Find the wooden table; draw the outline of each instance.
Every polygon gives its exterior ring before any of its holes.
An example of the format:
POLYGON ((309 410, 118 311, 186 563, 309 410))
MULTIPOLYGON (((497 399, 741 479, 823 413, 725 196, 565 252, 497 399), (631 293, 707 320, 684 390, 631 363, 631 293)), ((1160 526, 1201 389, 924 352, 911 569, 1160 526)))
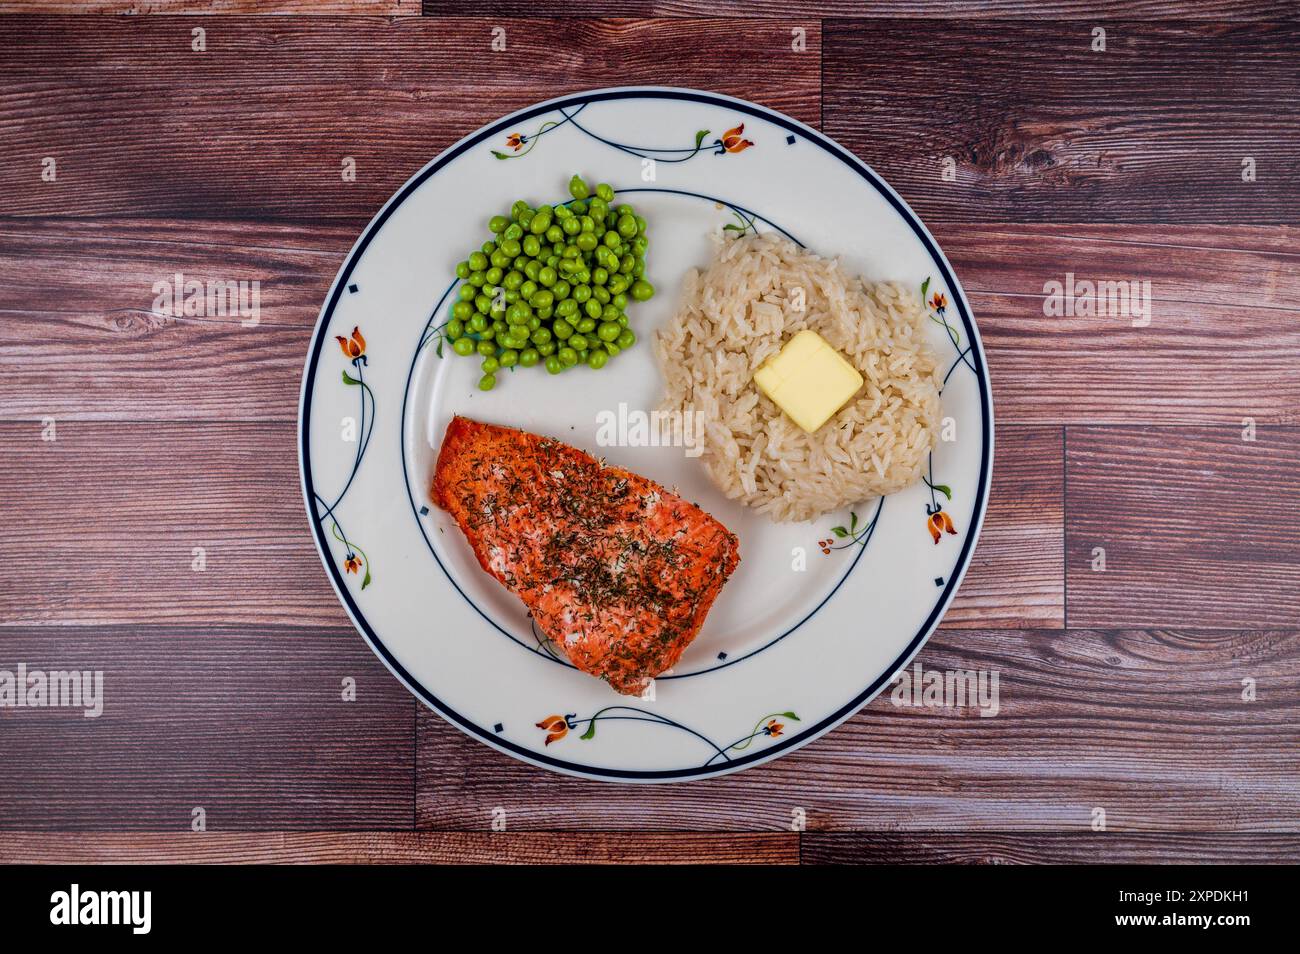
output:
POLYGON ((565 19, 533 19, 543 3, 412 0, 263 3, 290 16, 218 16, 252 3, 1 1, 0 90, 0 416, 7 483, 0 507, 0 667, 104 669, 105 714, 0 707, 0 860, 608 861, 1300 860, 1300 426, 1300 29, 1294 4, 1267 0, 1055 2, 1020 6, 999 0, 870 4, 783 2, 570 0, 565 19), (303 355, 324 294, 356 234, 411 172, 464 133, 508 111, 560 93, 623 82, 693 86, 751 98, 825 130, 874 166, 926 220, 968 289, 988 350, 998 419, 996 468, 986 530, 958 599, 920 658, 926 667, 998 670, 1002 713, 893 707, 886 695, 830 735, 775 763, 718 780, 638 788, 560 778, 493 752, 429 713, 387 673, 352 629, 321 571, 300 498, 294 437, 303 355), (261 282, 261 324, 155 314, 152 285, 174 275, 261 282), (1080 279, 1150 281, 1153 320, 1045 315, 1045 289, 1070 273, 1080 279), (204 16, 90 16, 118 11, 206 12, 204 16), (494 27, 506 30, 507 54, 490 51, 494 27))

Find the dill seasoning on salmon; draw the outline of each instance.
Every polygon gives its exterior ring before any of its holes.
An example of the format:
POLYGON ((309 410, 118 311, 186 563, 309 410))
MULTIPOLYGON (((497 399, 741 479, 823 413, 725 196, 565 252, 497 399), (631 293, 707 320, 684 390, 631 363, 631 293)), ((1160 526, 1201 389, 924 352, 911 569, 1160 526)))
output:
POLYGON ((431 496, 461 527, 482 568, 522 599, 540 629, 577 668, 607 681, 617 692, 633 695, 642 693, 653 678, 673 666, 698 632, 719 592, 739 562, 737 537, 709 514, 645 477, 611 466, 559 441, 511 428, 481 423, 458 416, 449 423, 439 453, 431 496))

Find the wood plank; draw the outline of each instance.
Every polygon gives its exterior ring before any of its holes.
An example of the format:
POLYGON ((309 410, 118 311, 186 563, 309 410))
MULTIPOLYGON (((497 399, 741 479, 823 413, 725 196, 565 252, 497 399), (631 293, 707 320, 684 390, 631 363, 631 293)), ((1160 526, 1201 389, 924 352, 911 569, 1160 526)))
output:
POLYGON ((141 15, 176 14, 310 14, 320 16, 359 15, 420 15, 421 0, 0 0, 0 14, 30 13, 61 14, 118 14, 141 15))
POLYGON ((873 832, 869 833, 809 833, 801 838, 801 864, 836 864, 1206 864, 1296 864, 1300 859, 1300 834, 1215 833, 1142 833, 1096 832, 1045 833, 999 832, 979 833, 873 832))
MULTIPOLYGON (((0 625, 47 623, 304 623, 346 626, 346 618, 329 586, 312 543, 298 482, 294 423, 85 422, 56 420, 55 443, 43 442, 40 422, 0 422, 0 433, 15 469, 8 498, 0 506, 7 533, 0 537, 0 558, 9 568, 0 579, 0 625), (121 555, 128 555, 133 577, 149 585, 122 585, 121 555), (193 547, 205 548, 206 570, 193 571, 193 547)), ((949 613, 947 625, 957 627, 1061 626, 1063 606, 1062 442, 1059 428, 1000 428, 989 514, 972 567, 949 613)))
POLYGON ((1272 627, 1300 627, 1300 515, 1291 504, 1300 494, 1300 427, 1263 425, 1249 443, 1240 422, 1219 428, 1070 428, 1067 438, 1067 620, 1073 626, 1272 627), (1105 571, 1094 570, 1094 547, 1105 549, 1105 571))
POLYGON ((299 483, 294 424, 56 423, 55 442, 42 441, 39 423, 0 423, 0 436, 9 456, 9 487, 0 508, 6 531, 0 538, 0 559, 8 568, 0 577, 0 624, 57 623, 214 623, 347 625, 347 619, 327 581, 313 546, 299 483), (193 570, 194 547, 203 547, 206 570, 193 570))
MULTIPOLYGON (((16 770, 0 773, 0 828, 14 830, 155 830, 201 840, 191 829, 193 808, 204 808, 208 833, 253 829, 313 831, 334 828, 410 828, 412 820, 413 701, 351 629, 262 626, 237 628, 189 626, 53 627, 0 627, 0 667, 14 673, 22 661, 32 670, 102 670, 103 713, 94 719, 72 708, 0 708, 5 757, 16 770), (355 679, 356 701, 343 701, 343 679, 355 679)), ((126 587, 141 595, 149 584, 126 559, 116 569, 126 587)), ((64 850, 75 851, 81 836, 74 836, 64 850)), ((245 594, 232 589, 228 597, 235 602, 245 594)))
POLYGON ((1297 23, 1241 25, 1107 21, 1107 52, 1090 51, 1092 23, 1002 22, 994 29, 975 21, 930 23, 922 36, 909 20, 827 20, 824 39, 824 130, 866 160, 926 219, 977 221, 1294 223, 1300 177, 1300 86, 1293 67, 1300 33, 1297 23), (1256 182, 1242 181, 1243 157, 1256 160, 1256 182), (945 157, 955 162, 955 181, 942 178, 945 157))
POLYGON ((1002 425, 997 427, 993 479, 986 521, 968 573, 944 619, 946 628, 1057 628, 1064 625, 1064 552, 1063 435, 1060 428, 1002 425))
POLYGON ((135 864, 636 864, 798 864, 798 834, 638 834, 430 832, 355 832, 315 831, 308 833, 206 833, 201 835, 166 833, 0 833, 0 864, 135 864))
POLYGON ((367 220, 422 164, 475 128, 516 109, 565 92, 629 82, 699 87, 756 99, 816 125, 820 116, 820 30, 809 21, 806 52, 793 53, 788 21, 680 20, 527 20, 416 18, 227 18, 207 25, 207 53, 191 53, 190 20, 150 17, 104 19, 91 31, 77 18, 0 18, 0 79, 0 186, 8 215, 129 215, 267 221, 367 220), (41 181, 41 158, 57 158, 58 182, 41 181), (507 50, 495 55, 491 49, 493 27, 506 28, 507 50), (342 180, 343 157, 356 160, 356 182, 342 180))
POLYGON ((653 786, 624 786, 555 776, 495 753, 423 709, 418 716, 417 827, 485 830, 491 823, 491 807, 504 807, 512 830, 553 829, 789 830, 802 810, 809 831, 1091 831, 1094 809, 1103 808, 1108 831, 1295 832, 1300 803, 1294 754, 1300 744, 1300 632, 1038 631, 963 631, 942 629, 918 656, 925 669, 999 671, 999 715, 981 718, 976 709, 896 707, 888 693, 829 735, 775 762, 720 779, 653 786), (1243 703, 1241 679, 1257 680, 1257 702, 1243 703))
MULTIPOLYGON (((1295 228, 941 223, 934 228, 970 296, 989 356, 999 422, 1044 424, 1237 422, 1246 415, 1268 422, 1294 420, 1300 408, 1300 378, 1291 372, 1300 349, 1300 270, 1295 228), (1067 270, 1092 280, 1151 281, 1151 326, 1138 328, 1123 317, 1047 317, 1042 313, 1046 282, 1065 281, 1067 270)), ((9 344, 0 355, 0 419, 104 419, 294 420, 303 358, 320 305, 362 222, 318 226, 146 219, 50 217, 0 220, 0 311, 7 323, 9 344), (238 317, 175 318, 152 313, 155 281, 173 281, 176 272, 202 281, 259 281, 259 326, 243 328, 238 317)))
MULTIPOLYGON (((873 0, 868 6, 857 0, 651 0, 571 0, 563 6, 568 16, 727 16, 740 17, 861 17, 865 12, 874 17, 937 19, 1013 18, 1018 19, 1105 19, 1159 17, 1187 20, 1241 20, 1294 18, 1296 7, 1281 0, 1112 0, 1046 0, 1037 3, 1024 0, 873 0)), ((424 13, 430 17, 463 14, 517 16, 528 16, 536 13, 536 4, 525 0, 424 0, 424 13)))
POLYGON ((304 358, 321 303, 360 226, 351 224, 301 228, 245 223, 187 223, 153 220, 73 220, 54 219, 0 220, 0 308, 11 344, 0 358, 0 416, 11 419, 101 420, 105 419, 294 420, 304 358), (187 318, 155 312, 155 282, 175 283, 178 273, 188 280, 258 283, 256 325, 250 328, 239 314, 187 318))

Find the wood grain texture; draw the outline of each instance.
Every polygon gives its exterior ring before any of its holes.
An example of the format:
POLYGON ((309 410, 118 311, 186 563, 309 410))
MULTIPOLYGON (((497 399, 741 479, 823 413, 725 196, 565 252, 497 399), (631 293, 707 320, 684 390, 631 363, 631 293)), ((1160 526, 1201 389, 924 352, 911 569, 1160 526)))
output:
POLYGON ((50 415, 60 420, 295 420, 303 362, 319 309, 359 226, 325 225, 293 228, 247 223, 191 223, 151 220, 73 220, 55 219, 0 219, 0 310, 12 345, 0 357, 0 418, 36 420, 50 415), (249 328, 239 314, 181 317, 155 312, 155 282, 177 283, 177 273, 187 280, 259 283, 257 325, 249 328))
POLYGON ((1071 626, 1273 627, 1300 628, 1300 515, 1293 505, 1300 493, 1300 427, 1260 425, 1252 442, 1244 441, 1241 422, 1218 428, 1070 428, 1067 437, 1067 618, 1071 626), (1104 548, 1105 572, 1094 571, 1094 548, 1104 548))
POLYGON ((786 21, 755 21, 742 29, 729 20, 522 20, 403 18, 228 18, 207 26, 207 53, 190 53, 190 20, 145 17, 104 19, 88 30, 83 19, 0 17, 0 186, 8 215, 122 215, 248 221, 349 221, 359 228, 421 165, 475 128, 516 109, 563 93, 629 82, 699 87, 752 98, 816 125, 820 116, 820 31, 809 22, 806 52, 793 53, 786 21), (58 181, 41 182, 41 158, 57 159, 58 181), (492 27, 507 29, 507 51, 491 52, 492 27), (356 182, 342 180, 343 158, 356 159, 356 182))
POLYGON ((1300 859, 1300 834, 1197 833, 1128 833, 1108 832, 1066 833, 1016 832, 963 834, 912 832, 905 833, 876 832, 843 834, 810 833, 801 837, 801 863, 806 865, 919 864, 1296 864, 1300 859))
MULTIPOLYGON (((564 16, 624 16, 647 17, 682 16, 783 17, 877 17, 962 20, 988 18, 1091 19, 1161 17, 1185 20, 1241 20, 1294 18, 1295 6, 1282 0, 1049 0, 874 0, 865 4, 858 0, 679 0, 568 0, 563 6, 564 16)), ((460 14, 520 16, 536 15, 539 5, 531 0, 424 0, 425 16, 440 16, 460 14)))
POLYGON ((1300 85, 1293 65, 1300 45, 1300 24, 1159 24, 1149 21, 1107 22, 1107 51, 1090 51, 1092 24, 1060 22, 933 23, 920 35, 913 20, 827 20, 825 25, 823 129, 874 166, 925 219, 974 221, 1295 223, 1300 184, 1300 85), (1242 157, 1255 159, 1257 182, 1242 182, 1242 157), (941 165, 948 156, 955 162, 955 181, 944 182, 941 165))
POLYGON ((31 13, 60 14, 123 14, 136 15, 169 14, 307 14, 321 16, 358 15, 417 15, 421 13, 421 0, 0 0, 0 14, 31 13))
POLYGON ((985 525, 966 576, 943 620, 948 628, 1057 628, 1064 625, 1064 553, 1063 434, 1059 428, 1004 425, 997 427, 993 479, 985 525))
POLYGON ((299 484, 294 424, 99 424, 56 422, 55 442, 43 441, 40 423, 0 423, 0 437, 8 455, 9 490, 0 501, 0 518, 7 530, 0 538, 0 559, 8 568, 0 577, 0 625, 47 623, 109 624, 138 622, 348 625, 315 552, 299 484), (194 547, 204 548, 206 570, 193 571, 194 547))
MULTIPOLYGON (((1229 227, 931 223, 971 299, 989 358, 999 423, 1236 423, 1246 414, 1266 423, 1300 419, 1300 378, 1292 372, 1300 356, 1300 234, 1292 227, 1229 227), (1065 282, 1067 271, 1090 280, 1151 282, 1152 324, 1137 329, 1124 317, 1048 317, 1042 312, 1046 282, 1065 282)), ((37 217, 0 219, 0 307, 10 343, 0 355, 0 419, 295 420, 302 363, 320 304, 362 223, 287 224, 118 218, 37 217), (237 317, 176 318, 154 313, 154 282, 173 282, 176 273, 203 281, 258 281, 260 292, 259 326, 244 328, 237 317)))
POLYGON ((599 834, 575 833, 359 832, 316 831, 310 832, 173 834, 169 833, 94 834, 0 833, 0 864, 155 864, 531 864, 634 864, 657 865, 694 864, 798 864, 799 857, 798 834, 599 834))
MULTIPOLYGON (((330 588, 313 546, 297 473, 294 423, 81 422, 55 420, 55 442, 44 441, 39 421, 0 423, 0 433, 16 471, 0 510, 7 531, 0 539, 0 560, 10 569, 0 577, 0 625, 41 623, 303 623, 346 626, 346 618, 330 588), (149 583, 123 585, 120 560, 128 553, 133 578, 149 583), (193 547, 204 547, 207 570, 192 571, 193 547)), ((1062 625, 1064 596, 1060 429, 1001 427, 989 512, 974 562, 946 619, 955 627, 1034 627, 1062 625)))
POLYGON ((970 296, 987 352, 999 419, 1043 423, 1239 423, 1243 415, 1270 422, 1295 420, 1300 408, 1300 378, 1293 372, 1300 359, 1300 266, 1295 228, 1162 226, 1060 225, 985 226, 942 223, 933 228, 970 296), (1149 283, 1150 308, 1147 316, 1048 316, 1046 301, 1050 281, 1065 285, 1069 273, 1075 281, 1149 283))
POLYGON ((809 830, 1091 831, 1094 808, 1103 808, 1109 831, 1296 832, 1300 801, 1295 753, 1300 742, 1300 634, 1293 632, 1029 631, 963 631, 940 629, 918 656, 926 670, 976 669, 999 672, 999 712, 982 718, 975 709, 896 706, 889 691, 829 735, 778 761, 724 778, 669 785, 623 786, 547 775, 486 748, 425 710, 418 713, 417 828, 486 830, 495 807, 505 808, 511 830, 789 830, 802 811, 809 830), (1243 702, 1241 680, 1250 676, 1260 688, 1256 702, 1243 702))
MULTIPOLYGON (((155 830, 201 839, 190 831, 193 808, 204 808, 208 832, 255 829, 286 830, 409 828, 412 823, 412 761, 414 700, 389 674, 351 629, 261 626, 240 627, 0 627, 0 667, 11 672, 22 661, 32 670, 103 670, 103 713, 92 719, 71 708, 0 708, 0 739, 12 770, 0 774, 0 828, 12 830, 155 830), (356 680, 356 701, 342 700, 344 677, 356 680)), ((126 558, 117 567, 118 578, 130 589, 138 569, 126 558)))

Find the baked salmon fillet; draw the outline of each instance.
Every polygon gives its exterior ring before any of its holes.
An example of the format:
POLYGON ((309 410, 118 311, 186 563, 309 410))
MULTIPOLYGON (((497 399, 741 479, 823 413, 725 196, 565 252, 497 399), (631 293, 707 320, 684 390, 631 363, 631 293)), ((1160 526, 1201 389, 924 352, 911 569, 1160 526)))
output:
POLYGON ((673 666, 696 635, 719 592, 739 562, 737 537, 709 514, 645 477, 611 466, 557 440, 455 416, 445 432, 432 485, 432 499, 458 522, 483 569, 523 600, 539 629, 577 668, 601 678, 621 694, 640 694, 653 678, 673 666))

